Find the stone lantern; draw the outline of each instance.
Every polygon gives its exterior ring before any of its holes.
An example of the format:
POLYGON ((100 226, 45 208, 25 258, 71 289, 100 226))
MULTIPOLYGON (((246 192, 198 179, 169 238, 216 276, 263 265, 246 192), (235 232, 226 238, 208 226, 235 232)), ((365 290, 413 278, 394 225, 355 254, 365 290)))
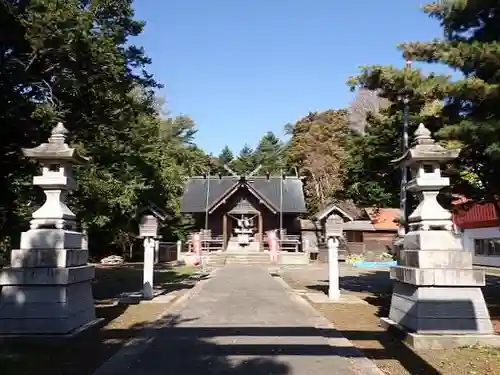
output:
POLYGON ((458 157, 459 150, 448 150, 437 144, 431 136, 431 133, 422 123, 415 132, 413 145, 397 162, 410 168, 412 178, 407 185, 407 190, 417 194, 419 198, 419 205, 408 217, 409 232, 404 236, 399 265, 391 269, 391 278, 395 280, 391 304, 389 318, 382 318, 381 323, 387 328, 392 327, 406 332, 406 342, 417 348, 434 348, 472 344, 477 342, 488 343, 495 339, 489 314, 481 289, 486 284, 484 271, 472 268, 472 254, 462 248, 461 239, 453 232, 452 214, 438 203, 437 198, 440 190, 449 185, 449 179, 441 175, 441 165, 458 157))
POLYGON ((81 245, 85 243, 84 235, 77 231, 76 216, 66 205, 67 193, 77 187, 72 177, 72 165, 85 163, 89 160, 81 156, 65 142, 67 132, 62 123, 58 123, 47 142, 31 149, 23 149, 24 155, 39 162, 42 166, 42 174, 34 177, 33 184, 42 187, 46 196, 46 201, 32 216, 30 231, 21 233, 21 244, 20 249, 13 250, 11 256, 11 267, 0 270, 0 334, 67 334, 95 320, 94 302, 92 297, 91 282, 94 276, 94 268, 88 265, 88 250, 81 245))

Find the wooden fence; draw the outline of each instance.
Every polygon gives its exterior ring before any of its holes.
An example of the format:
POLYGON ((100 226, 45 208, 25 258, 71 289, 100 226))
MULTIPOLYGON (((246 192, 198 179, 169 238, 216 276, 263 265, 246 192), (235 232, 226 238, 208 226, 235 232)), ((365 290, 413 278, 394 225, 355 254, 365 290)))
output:
POLYGON ((160 240, 158 248, 158 262, 162 263, 167 262, 175 261, 178 260, 177 257, 177 243, 175 242, 161 242, 160 240))
MULTIPOLYGON (((280 251, 294 252, 298 252, 301 248, 301 244, 300 237, 299 235, 285 235, 282 239, 278 239, 278 243, 280 251)), ((264 236, 263 247, 264 245, 264 250, 269 250, 269 245, 267 236, 264 236)))
MULTIPOLYGON (((201 247, 202 251, 212 252, 215 251, 224 251, 224 241, 223 236, 211 236, 210 231, 206 231, 201 233, 201 247)), ((299 235, 285 235, 282 240, 278 239, 278 243, 281 251, 294 252, 299 252, 301 249, 301 243, 299 235)), ((186 241, 182 243, 181 252, 193 252, 193 233, 190 233, 186 241)), ((264 250, 269 250, 269 248, 267 236, 264 236, 263 245, 264 250)))

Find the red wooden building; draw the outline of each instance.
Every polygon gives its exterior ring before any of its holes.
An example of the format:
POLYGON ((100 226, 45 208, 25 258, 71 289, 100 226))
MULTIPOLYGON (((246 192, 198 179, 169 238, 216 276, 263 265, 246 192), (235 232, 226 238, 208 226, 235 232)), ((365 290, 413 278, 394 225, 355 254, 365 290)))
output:
POLYGON ((464 198, 460 198, 453 203, 453 220, 457 230, 461 233, 464 249, 471 252, 473 256, 473 263, 477 265, 500 267, 500 220, 494 203, 488 202, 473 203, 464 198))

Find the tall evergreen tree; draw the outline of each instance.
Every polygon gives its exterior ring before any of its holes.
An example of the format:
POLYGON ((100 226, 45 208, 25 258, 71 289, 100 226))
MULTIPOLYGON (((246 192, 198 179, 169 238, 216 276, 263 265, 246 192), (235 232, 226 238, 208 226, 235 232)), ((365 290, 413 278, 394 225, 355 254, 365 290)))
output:
POLYGON ((16 244, 19 232, 25 228, 31 210, 42 202, 40 190, 30 186, 32 176, 37 173, 37 166, 21 157, 20 147, 32 147, 46 140, 51 129, 57 121, 62 121, 70 132, 71 142, 92 158, 91 166, 76 170, 80 189, 71 196, 71 206, 88 229, 92 238, 91 245, 98 245, 97 250, 105 251, 108 244, 122 248, 128 242, 133 242, 137 228, 134 222, 137 209, 146 201, 150 200, 167 210, 175 218, 167 227, 170 235, 178 236, 177 229, 183 227, 177 221, 180 196, 185 176, 196 173, 207 162, 204 153, 193 145, 192 139, 195 129, 193 121, 187 117, 161 118, 153 91, 160 86, 146 70, 149 61, 143 49, 132 44, 132 38, 141 33, 144 23, 135 19, 131 0, 62 1, 50 0, 15 1, 0 0, 0 123, 0 250, 16 244))
POLYGON ((444 38, 428 42, 417 42, 405 43, 400 46, 406 58, 423 62, 444 64, 462 73, 465 78, 452 81, 450 77, 434 74, 426 75, 418 70, 400 70, 392 67, 376 66, 365 67, 359 76, 353 80, 354 85, 378 90, 380 95, 394 102, 401 93, 408 93, 413 107, 421 105, 420 119, 450 147, 461 147, 461 153, 455 163, 456 191, 478 199, 495 200, 500 190, 500 93, 498 87, 500 80, 500 10, 498 0, 470 1, 445 1, 424 6, 425 13, 439 21, 443 29, 444 38), (473 174, 477 179, 459 178, 473 174))
POLYGON ((237 173, 241 175, 245 175, 249 174, 258 166, 255 153, 253 149, 247 144, 245 144, 240 151, 237 157, 234 161, 232 165, 232 169, 237 173))
POLYGON ((354 132, 347 137, 346 146, 348 157, 345 165, 346 177, 344 184, 344 197, 352 200, 361 206, 399 207, 400 170, 390 163, 400 155, 401 135, 394 123, 398 119, 387 116, 368 116, 365 128, 364 135, 354 132))
POLYGON ((217 164, 216 168, 215 169, 215 173, 225 176, 230 175, 230 173, 224 168, 224 164, 231 168, 234 159, 234 155, 231 149, 226 145, 221 151, 216 160, 217 164))
POLYGON ((269 131, 261 138, 255 152, 256 164, 262 166, 261 173, 266 172, 272 174, 276 174, 286 167, 285 163, 284 144, 273 132, 269 131))

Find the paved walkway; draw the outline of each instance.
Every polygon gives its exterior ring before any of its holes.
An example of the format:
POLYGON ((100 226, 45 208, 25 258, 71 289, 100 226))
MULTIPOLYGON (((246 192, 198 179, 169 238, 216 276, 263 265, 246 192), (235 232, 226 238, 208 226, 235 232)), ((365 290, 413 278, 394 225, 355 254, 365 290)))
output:
POLYGON ((296 300, 279 281, 270 276, 267 269, 254 266, 231 265, 221 269, 206 283, 199 294, 190 299, 168 327, 161 328, 158 336, 130 367, 126 373, 136 375, 285 375, 327 375, 381 374, 370 361, 365 358, 334 330, 330 328, 309 306, 296 300))

